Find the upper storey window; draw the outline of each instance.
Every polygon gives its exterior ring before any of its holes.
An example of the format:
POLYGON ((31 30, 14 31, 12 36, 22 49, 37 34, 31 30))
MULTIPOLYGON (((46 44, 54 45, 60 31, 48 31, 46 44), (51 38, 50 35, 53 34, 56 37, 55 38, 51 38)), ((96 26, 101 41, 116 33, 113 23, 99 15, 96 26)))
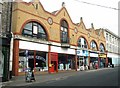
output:
POLYGON ((23 35, 29 37, 31 37, 39 39, 47 40, 47 33, 46 33, 44 28, 38 23, 34 22, 30 22, 26 24, 23 29, 22 34, 23 35))
POLYGON ((108 33, 106 33, 106 39, 108 42, 108 33))
POLYGON ((93 50, 97 50, 97 45, 95 41, 92 41, 90 45, 91 45, 91 49, 93 50))
POLYGON ((87 50, 88 46, 87 48, 87 43, 85 38, 81 37, 78 41, 78 47, 82 48, 86 48, 87 50))
POLYGON ((105 52, 105 49, 103 44, 101 42, 99 49, 100 52, 105 52))
POLYGON ((61 43, 69 43, 68 32, 68 25, 66 21, 64 20, 62 20, 61 25, 61 31, 60 29, 61 32, 60 33, 61 43))

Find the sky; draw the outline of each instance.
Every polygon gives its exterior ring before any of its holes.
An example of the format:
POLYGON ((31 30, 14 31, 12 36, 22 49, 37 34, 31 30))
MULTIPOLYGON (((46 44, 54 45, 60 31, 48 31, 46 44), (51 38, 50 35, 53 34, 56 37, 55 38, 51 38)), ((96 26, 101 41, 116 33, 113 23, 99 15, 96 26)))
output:
MULTIPOLYGON (((74 24, 75 23, 79 23, 80 21, 80 17, 82 17, 85 25, 87 29, 91 27, 91 23, 93 23, 95 29, 97 29, 102 28, 107 29, 116 34, 117 36, 118 34, 118 10, 113 9, 110 8, 116 8, 118 9, 118 3, 120 0, 40 0, 41 3, 46 11, 51 12, 58 10, 60 10, 62 6, 62 2, 65 2, 65 6, 74 24), (89 3, 91 4, 89 4, 83 3, 83 1, 89 3), (100 5, 101 6, 96 6, 96 5, 100 5), (104 7, 109 7, 107 8, 104 7)), ((28 2, 31 0, 23 0, 28 2)))

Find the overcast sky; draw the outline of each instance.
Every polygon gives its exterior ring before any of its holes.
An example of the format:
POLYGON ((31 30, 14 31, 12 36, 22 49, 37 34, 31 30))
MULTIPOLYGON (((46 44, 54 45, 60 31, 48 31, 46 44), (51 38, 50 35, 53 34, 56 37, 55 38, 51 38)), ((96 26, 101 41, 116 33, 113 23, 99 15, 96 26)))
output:
MULTIPOLYGON (((85 24, 86 28, 90 28, 91 27, 91 23, 95 24, 94 25, 95 30, 96 29, 100 28, 104 28, 108 29, 117 35, 118 35, 118 10, 113 9, 110 8, 116 8, 118 9, 118 3, 120 0, 40 0, 41 3, 46 11, 51 12, 61 9, 62 3, 63 2, 65 2, 65 6, 71 18, 74 23, 79 23, 80 21, 80 17, 83 17, 83 20, 85 24), (87 4, 80 1, 88 2, 86 3, 91 3, 91 4, 87 4), (95 6, 97 5, 101 5, 102 6, 95 6), (96 4, 96 5, 90 5, 92 4, 96 4), (106 7, 111 7, 109 8, 104 8, 106 7)), ((26 1, 30 1, 28 0, 23 0, 26 1)))

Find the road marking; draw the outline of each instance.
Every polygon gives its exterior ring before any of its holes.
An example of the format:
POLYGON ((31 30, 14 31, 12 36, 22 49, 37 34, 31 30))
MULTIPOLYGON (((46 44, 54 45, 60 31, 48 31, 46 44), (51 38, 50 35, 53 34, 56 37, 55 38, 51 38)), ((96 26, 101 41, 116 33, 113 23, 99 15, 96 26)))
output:
POLYGON ((88 72, 94 72, 98 70, 88 70, 90 71, 85 71, 88 72))
POLYGON ((97 69, 85 71, 88 72, 93 72, 103 70, 114 69, 112 68, 105 68, 101 69, 97 69))

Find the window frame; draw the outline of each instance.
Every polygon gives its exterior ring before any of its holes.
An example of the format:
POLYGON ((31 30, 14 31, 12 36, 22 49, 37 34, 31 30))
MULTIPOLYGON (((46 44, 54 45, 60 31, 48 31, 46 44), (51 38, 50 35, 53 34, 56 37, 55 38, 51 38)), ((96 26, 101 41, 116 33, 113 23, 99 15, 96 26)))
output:
POLYGON ((90 44, 90 48, 93 50, 99 50, 97 48, 97 44, 93 39, 90 44), (95 46, 95 47, 92 46, 96 45, 95 46))
POLYGON ((105 48, 103 44, 101 42, 100 44, 99 51, 101 52, 105 52, 105 48), (102 48, 102 49, 101 50, 101 48, 102 48))
POLYGON ((61 22, 60 33, 60 37, 61 43, 69 43, 68 34, 68 22, 67 24, 66 20, 62 20, 61 22))
POLYGON ((22 33, 23 36, 31 37, 31 38, 44 39, 44 40, 48 40, 48 36, 47 36, 46 30, 44 29, 44 27, 40 24, 36 22, 29 22, 24 26, 22 33), (31 24, 31 27, 29 29, 26 28, 26 25, 28 25, 31 24), (23 32, 25 31, 31 32, 31 34, 23 32), (44 31, 44 33, 40 32, 40 30, 44 31), (34 27, 36 27, 36 31, 35 30, 34 27), (42 36, 45 36, 45 37, 42 37, 42 36), (40 27, 42 27, 40 28, 40 27), (35 32, 36 32, 36 33, 35 32))
POLYGON ((88 49, 88 46, 87 41, 84 37, 80 37, 82 38, 79 38, 77 43, 78 47, 86 49, 88 49), (84 44, 82 44, 81 39, 85 40, 84 41, 84 44))

